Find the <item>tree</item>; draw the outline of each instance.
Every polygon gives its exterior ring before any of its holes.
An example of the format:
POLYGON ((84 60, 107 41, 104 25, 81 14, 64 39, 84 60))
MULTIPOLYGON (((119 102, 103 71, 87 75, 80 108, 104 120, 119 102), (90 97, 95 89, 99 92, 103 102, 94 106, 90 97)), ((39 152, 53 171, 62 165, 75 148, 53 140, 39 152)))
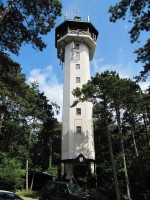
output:
POLYGON ((18 54, 20 49, 21 45, 27 43, 27 44, 31 43, 33 47, 33 48, 37 48, 42 51, 46 46, 46 45, 42 40, 42 35, 45 35, 54 27, 56 18, 61 15, 61 10, 62 6, 59 0, 32 0, 34 1, 26 0, 21 1, 19 0, 8 0, 8 5, 6 5, 6 2, 1 1, 0 4, 0 19, 1 17, 0 26, 0 45, 1 51, 9 51, 15 54, 18 54))
MULTIPOLYGON (((139 38, 141 33, 144 31, 146 32, 150 31, 150 17, 149 19, 150 11, 150 0, 139 0, 141 1, 135 0, 122 0, 114 6, 111 6, 109 10, 109 11, 111 14, 110 21, 112 22, 116 22, 117 20, 122 18, 123 19, 128 18, 128 22, 131 23, 133 23, 133 27, 131 29, 129 33, 130 35, 131 43, 133 43, 140 40, 139 38)), ((139 80, 143 80, 149 75, 150 71, 150 39, 149 37, 145 45, 134 52, 137 53, 137 58, 136 62, 140 62, 144 63, 143 68, 144 68, 140 75, 137 77, 135 77, 139 80)))
POLYGON ((104 131, 107 137, 107 141, 109 149, 109 153, 112 167, 113 176, 114 180, 114 184, 116 195, 116 199, 119 200, 121 199, 120 194, 120 190, 117 176, 117 172, 116 165, 114 157, 112 145, 110 128, 109 124, 111 120, 110 105, 112 100, 111 99, 110 91, 112 88, 110 90, 110 84, 111 86, 113 82, 112 78, 115 73, 106 71, 100 75, 97 73, 95 77, 90 81, 86 84, 80 89, 80 88, 73 90, 73 94, 77 97, 77 99, 74 103, 73 106, 77 104, 80 101, 94 100, 93 101, 95 108, 101 107, 101 109, 96 109, 96 110, 98 113, 98 123, 100 123, 100 119, 102 122, 104 131))
POLYGON ((25 97, 26 102, 26 106, 21 108, 21 110, 20 114, 22 119, 24 119, 24 125, 26 129, 26 144, 27 148, 26 163, 26 189, 28 190, 29 186, 28 185, 28 174, 29 168, 33 173, 33 175, 31 184, 30 188, 31 190, 33 185, 34 179, 34 175, 37 170, 40 171, 44 171, 48 169, 49 168, 51 144, 52 133, 57 121, 54 117, 54 113, 53 109, 55 105, 55 104, 52 103, 50 104, 45 95, 39 91, 38 84, 34 82, 28 90, 25 97))
POLYGON ((19 130, 20 127, 19 122, 19 112, 20 106, 25 104, 24 98, 29 86, 25 83, 25 78, 24 74, 21 74, 21 70, 20 65, 15 62, 12 61, 9 56, 4 53, 1 52, 0 57, 1 61, 0 66, 0 72, 1 70, 0 77, 0 128, 0 138, 1 136, 0 143, 0 149, 4 149, 9 150, 9 144, 11 140, 11 138, 14 138, 14 143, 18 142, 17 141, 16 135, 18 134, 18 138, 21 133, 19 130))
POLYGON ((148 145, 150 146, 150 127, 149 129, 150 125, 150 103, 149 105, 150 99, 150 85, 149 87, 145 92, 144 94, 142 91, 140 95, 142 99, 141 102, 141 103, 139 107, 141 112, 143 116, 143 118, 145 129, 146 132, 148 145))
MULTIPOLYGON (((37 161, 39 152, 38 143, 41 134, 44 142, 40 148, 47 149, 48 153, 44 160, 45 168, 48 168, 50 149, 50 138, 52 134, 52 130, 55 126, 57 120, 54 117, 54 108, 57 112, 59 109, 55 103, 49 103, 45 95, 38 90, 38 84, 33 84, 30 86, 26 84, 25 75, 22 74, 20 65, 12 60, 6 52, 10 52, 18 55, 20 48, 23 44, 32 44, 33 48, 37 48, 42 51, 46 46, 42 39, 42 35, 46 35, 54 27, 56 18, 61 15, 61 10, 62 6, 59 0, 32 0, 34 1, 26 0, 10 0, 6 1, 0 0, 0 61, 1 59, 0 68, 0 111, 0 152, 4 152, 7 156, 11 156, 14 160, 16 159, 20 161, 24 170, 26 164, 26 172, 31 166, 35 169, 42 167, 37 161)), ((26 182, 26 187, 28 190, 28 179, 26 182)), ((28 177, 27 173, 25 177, 28 177)))
POLYGON ((25 173, 25 170, 23 170, 20 162, 16 159, 9 157, 4 153, 0 153, 0 180, 1 188, 6 190, 6 189, 10 190, 14 190, 14 192, 16 188, 23 188, 23 177, 25 173))
MULTIPOLYGON (((143 164, 141 160, 142 155, 148 156, 148 153, 144 152, 145 150, 148 151, 148 145, 144 148, 145 144, 145 140, 147 132, 144 133, 140 132, 144 127, 145 129, 144 122, 142 118, 143 107, 144 103, 147 107, 147 97, 144 102, 141 97, 141 90, 139 86, 136 82, 129 79, 125 79, 120 78, 118 74, 114 72, 105 71, 104 73, 98 74, 94 77, 86 84, 81 87, 83 88, 76 88, 73 93, 77 99, 76 100, 73 105, 74 106, 80 101, 93 101, 94 105, 94 124, 99 131, 96 136, 96 151, 100 154, 97 161, 98 161, 101 170, 103 169, 104 161, 100 158, 102 157, 106 159, 102 153, 102 147, 99 146, 103 144, 103 150, 106 145, 101 143, 99 139, 104 133, 107 137, 107 145, 109 148, 110 158, 112 166, 113 176, 115 182, 116 192, 116 199, 120 198, 117 191, 119 185, 122 193, 127 194, 127 198, 131 199, 132 184, 142 192, 141 186, 143 183, 143 191, 145 191, 143 171, 144 165, 147 173, 147 163, 143 164), (132 169, 133 167, 139 171, 138 176, 138 181, 134 176, 132 169), (131 183, 131 186, 129 183, 129 178, 131 183), (140 188, 136 187, 140 184, 140 188), (137 130, 140 128, 139 133, 137 130), (140 149, 142 145, 142 150, 140 149), (141 136, 143 139, 141 140, 141 136), (99 148, 101 150, 97 150, 99 148), (117 182, 118 179, 119 184, 117 182)), ((108 185, 108 179, 107 181, 107 187, 108 185)))
POLYGON ((29 168, 33 167, 33 169, 41 167, 40 163, 36 162, 40 150, 47 147, 48 152, 45 151, 41 159, 46 166, 46 168, 43 167, 44 170, 48 168, 50 149, 50 139, 52 135, 52 130, 55 126, 57 121, 54 117, 54 109, 58 110, 60 108, 54 103, 49 103, 45 95, 39 91, 37 83, 34 83, 30 86, 25 83, 25 76, 21 73, 21 69, 19 64, 12 61, 9 56, 4 53, 0 55, 2 61, 0 64, 0 69, 2 73, 0 75, 0 88, 1 86, 0 95, 0 145, 0 152, 4 152, 8 156, 10 156, 15 159, 22 163, 22 167, 26 168, 25 167, 25 163, 29 164, 29 168), (40 136, 42 134, 42 140, 45 143, 41 143, 40 149, 38 147, 40 136), (45 132, 45 135, 41 133, 45 132))

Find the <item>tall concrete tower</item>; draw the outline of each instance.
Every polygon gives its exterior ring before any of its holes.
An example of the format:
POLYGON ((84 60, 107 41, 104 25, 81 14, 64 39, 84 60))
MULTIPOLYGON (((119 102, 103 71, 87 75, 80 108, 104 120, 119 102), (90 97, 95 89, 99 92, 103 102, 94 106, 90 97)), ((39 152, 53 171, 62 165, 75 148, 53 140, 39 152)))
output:
POLYGON ((62 135, 61 158, 62 166, 62 174, 67 174, 68 179, 72 177, 72 175, 75 177, 85 177, 89 171, 89 170, 94 173, 95 169, 95 158, 94 139, 93 132, 92 109, 92 102, 86 102, 80 103, 76 106, 72 108, 70 106, 74 103, 75 98, 72 94, 73 89, 77 87, 82 87, 82 85, 87 83, 90 78, 90 62, 93 58, 96 45, 96 41, 98 36, 98 32, 89 20, 83 22, 80 17, 75 17, 74 20, 66 20, 56 28, 55 37, 55 46, 57 49, 57 55, 61 63, 64 63, 64 76, 63 99, 63 113, 62 122, 63 126, 62 135))

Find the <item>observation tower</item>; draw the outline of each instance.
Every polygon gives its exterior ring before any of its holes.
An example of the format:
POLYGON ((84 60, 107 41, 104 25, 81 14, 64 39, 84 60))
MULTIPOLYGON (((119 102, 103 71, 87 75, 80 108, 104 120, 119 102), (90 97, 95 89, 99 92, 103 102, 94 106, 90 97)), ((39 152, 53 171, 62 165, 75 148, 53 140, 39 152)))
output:
POLYGON ((77 16, 72 20, 65 19, 63 23, 56 27, 55 36, 55 46, 57 49, 57 56, 63 65, 64 74, 63 97, 62 133, 61 150, 62 175, 65 174, 67 179, 71 179, 73 175, 73 177, 84 177, 88 175, 88 173, 95 173, 95 157, 94 138, 93 131, 92 108, 93 106, 91 102, 86 102, 78 103, 75 107, 71 107, 71 106, 75 100, 75 98, 72 93, 73 89, 77 87, 81 88, 84 83, 85 85, 89 79, 90 81, 90 62, 93 58, 96 47, 96 43, 98 36, 98 32, 89 20, 89 17, 86 21, 82 21, 80 17, 77 16))

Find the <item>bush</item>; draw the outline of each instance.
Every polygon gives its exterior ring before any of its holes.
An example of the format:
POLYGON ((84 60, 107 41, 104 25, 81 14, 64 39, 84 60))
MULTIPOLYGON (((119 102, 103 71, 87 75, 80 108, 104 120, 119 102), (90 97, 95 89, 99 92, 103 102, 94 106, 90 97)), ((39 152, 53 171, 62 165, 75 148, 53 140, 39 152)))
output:
POLYGON ((23 188, 23 177, 25 174, 25 169, 24 171, 21 167, 21 163, 17 160, 15 158, 11 158, 6 155, 7 154, 1 153, 0 154, 0 179, 1 189, 10 190, 12 191, 16 191, 16 189, 19 189, 23 188))
POLYGON ((55 181, 57 178, 58 180, 58 174, 59 168, 55 166, 50 167, 47 171, 47 173, 48 173, 52 176, 52 180, 55 181))

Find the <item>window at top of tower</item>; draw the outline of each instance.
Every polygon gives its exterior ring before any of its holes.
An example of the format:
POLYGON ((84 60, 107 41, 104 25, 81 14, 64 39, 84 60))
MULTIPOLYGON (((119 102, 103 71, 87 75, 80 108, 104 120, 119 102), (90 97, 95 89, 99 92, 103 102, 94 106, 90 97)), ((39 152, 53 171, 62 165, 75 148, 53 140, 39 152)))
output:
POLYGON ((80 59, 80 53, 78 52, 76 52, 76 58, 79 59, 80 59))
POLYGON ((80 43, 75 43, 75 45, 74 49, 79 50, 80 45, 78 44, 80 43))
POLYGON ((75 60, 79 60, 80 58, 80 52, 73 51, 72 54, 72 55, 71 59, 75 60))

